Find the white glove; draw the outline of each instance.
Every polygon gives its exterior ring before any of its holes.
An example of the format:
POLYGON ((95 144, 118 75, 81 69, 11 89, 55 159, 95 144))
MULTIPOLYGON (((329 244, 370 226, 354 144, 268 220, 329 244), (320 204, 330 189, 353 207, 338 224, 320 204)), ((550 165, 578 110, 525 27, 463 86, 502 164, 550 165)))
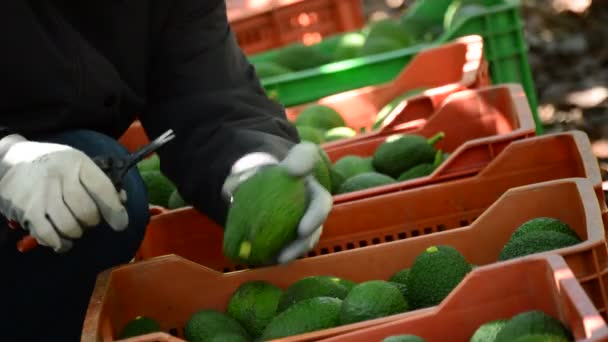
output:
POLYGON ((53 248, 57 252, 64 252, 70 249, 73 244, 71 240, 80 238, 86 228, 98 225, 102 217, 115 231, 123 231, 128 225, 128 215, 123 203, 125 194, 119 194, 107 176, 90 158, 80 151, 65 145, 27 141, 21 136, 11 136, 16 142, 8 146, 0 163, 3 174, 0 180, 0 212, 8 219, 17 222, 33 236, 39 244, 53 248))
POLYGON ((294 146, 280 163, 273 155, 265 153, 252 153, 240 159, 234 166, 223 187, 224 195, 230 199, 236 188, 261 168, 265 166, 278 164, 286 169, 291 176, 305 177, 310 200, 307 209, 298 226, 298 238, 283 248, 275 261, 282 264, 290 262, 312 249, 318 242, 323 230, 322 224, 326 219, 332 207, 333 199, 331 195, 312 175, 313 168, 320 157, 316 145, 308 142, 304 142, 294 146))

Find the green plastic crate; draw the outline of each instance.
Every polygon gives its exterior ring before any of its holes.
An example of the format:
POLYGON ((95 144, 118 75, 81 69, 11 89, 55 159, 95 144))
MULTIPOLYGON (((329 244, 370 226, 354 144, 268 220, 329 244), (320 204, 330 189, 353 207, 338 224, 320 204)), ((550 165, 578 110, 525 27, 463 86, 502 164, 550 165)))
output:
MULTIPOLYGON (((390 52, 328 64, 316 68, 263 79, 262 84, 267 91, 286 107, 311 102, 332 94, 372 85, 385 83, 393 80, 417 53, 429 47, 440 45, 460 37, 473 34, 481 35, 484 39, 485 56, 489 63, 489 69, 493 84, 512 83, 521 83, 526 93, 535 119, 538 134, 542 134, 542 127, 537 112, 537 100, 534 82, 528 60, 528 49, 524 35, 524 25, 521 18, 519 1, 507 0, 494 5, 484 13, 467 18, 450 31, 445 32, 432 44, 422 44, 390 52)), ((317 44, 316 48, 330 54, 342 35, 336 35, 317 44)), ((249 57, 253 64, 263 61, 272 60, 279 49, 249 57)), ((495 4, 499 1, 488 1, 495 4)))

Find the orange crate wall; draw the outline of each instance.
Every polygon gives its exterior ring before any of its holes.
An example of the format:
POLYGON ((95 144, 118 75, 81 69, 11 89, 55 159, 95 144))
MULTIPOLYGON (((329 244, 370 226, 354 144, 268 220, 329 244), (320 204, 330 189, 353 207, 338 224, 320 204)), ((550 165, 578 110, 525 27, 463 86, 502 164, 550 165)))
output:
POLYGON ((252 54, 283 46, 287 44, 300 41, 308 44, 317 42, 330 35, 359 29, 363 26, 364 20, 361 10, 361 0, 356 0, 307 0, 280 7, 244 18, 231 21, 231 26, 236 35, 238 41, 245 53, 252 54))

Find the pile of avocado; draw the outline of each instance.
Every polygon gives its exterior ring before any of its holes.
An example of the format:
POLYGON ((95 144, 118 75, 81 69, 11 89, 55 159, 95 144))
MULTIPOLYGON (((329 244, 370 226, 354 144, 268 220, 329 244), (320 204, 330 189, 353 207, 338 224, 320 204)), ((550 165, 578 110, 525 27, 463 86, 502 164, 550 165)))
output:
POLYGON ((160 171, 160 160, 158 154, 153 154, 153 155, 139 162, 137 166, 148 193, 148 199, 150 204, 170 209, 176 209, 188 206, 176 189, 175 185, 160 171))
MULTIPOLYGON (((193 314, 185 326, 185 338, 191 342, 222 341, 265 341, 388 316, 438 304, 473 268, 459 252, 449 246, 432 246, 417 257, 410 269, 401 270, 386 280, 371 280, 359 283, 330 275, 308 276, 297 281, 284 290, 268 282, 259 280, 243 283, 233 294, 227 304, 226 312, 207 309, 200 310, 193 314)), ((143 334, 160 330, 151 318, 139 318, 127 324, 120 336, 133 336, 136 332, 143 334), (141 330, 135 329, 139 325, 141 330)))
MULTIPOLYGON (((284 290, 268 282, 259 280, 243 283, 233 294, 227 304, 226 312, 206 309, 195 312, 185 325, 185 335, 189 342, 224 341, 264 341, 316 331, 439 305, 474 267, 455 247, 444 245, 429 247, 415 258, 410 268, 401 269, 385 280, 370 280, 358 283, 331 275, 308 276, 300 279, 284 290)), ((501 253, 499 261, 570 246, 581 241, 578 235, 566 224, 554 218, 538 217, 525 222, 517 228, 501 253)), ((509 321, 491 322, 480 327, 470 341, 536 341, 537 336, 552 336, 552 341, 569 341, 566 336, 567 330, 549 317, 537 312, 520 314, 509 321), (522 330, 520 326, 529 327, 522 330)), ((127 324, 120 336, 132 336, 160 330, 158 323, 147 317, 139 317, 127 324)), ((419 341, 410 336, 393 336, 391 341, 419 341)))
POLYGON ((404 49, 418 44, 431 42, 438 38, 444 31, 448 31, 467 18, 488 11, 484 0, 451 0, 444 15, 440 18, 430 17, 417 8, 427 6, 426 2, 439 0, 418 0, 397 18, 385 18, 369 22, 360 30, 347 33, 340 36, 339 40, 333 49, 322 49, 319 44, 307 45, 300 43, 294 43, 278 50, 272 59, 258 62, 254 65, 259 78, 266 78, 318 67, 331 63, 404 49))
MULTIPOLYGON (((474 333, 469 342, 539 342, 543 341, 550 342, 569 342, 574 340, 572 333, 562 322, 551 316, 541 311, 535 310, 521 312, 509 319, 501 319, 488 322, 480 326, 474 333)), ((426 342, 423 338, 414 335, 404 334, 402 335, 396 335, 385 338, 381 342, 426 342)))
MULTIPOLYGON (((352 128, 347 126, 343 116, 330 106, 318 104, 312 104, 303 109, 294 122, 299 136, 302 141, 308 141, 317 144, 321 144, 343 139, 347 139, 356 136, 358 132, 364 133, 366 129, 365 127, 352 128)), ((383 106, 377 114, 371 129, 377 130, 383 127, 385 121, 391 113, 402 101, 420 94, 429 88, 422 87, 405 91, 383 106)))

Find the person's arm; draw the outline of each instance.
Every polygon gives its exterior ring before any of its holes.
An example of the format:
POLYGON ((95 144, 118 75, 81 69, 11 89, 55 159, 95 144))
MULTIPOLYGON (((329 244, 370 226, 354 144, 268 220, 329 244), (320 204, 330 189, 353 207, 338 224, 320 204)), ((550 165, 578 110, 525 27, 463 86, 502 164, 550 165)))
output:
POLYGON ((140 116, 143 127, 152 140, 169 128, 174 130, 176 138, 159 151, 162 171, 175 183, 184 199, 219 223, 224 224, 228 202, 221 197, 222 186, 235 162, 246 154, 254 152, 266 152, 280 160, 284 158, 291 147, 300 141, 296 130, 286 119, 284 108, 267 97, 251 65, 240 48, 228 23, 224 1, 175 0, 163 20, 162 29, 152 34, 149 66, 148 93, 148 110, 140 116))

